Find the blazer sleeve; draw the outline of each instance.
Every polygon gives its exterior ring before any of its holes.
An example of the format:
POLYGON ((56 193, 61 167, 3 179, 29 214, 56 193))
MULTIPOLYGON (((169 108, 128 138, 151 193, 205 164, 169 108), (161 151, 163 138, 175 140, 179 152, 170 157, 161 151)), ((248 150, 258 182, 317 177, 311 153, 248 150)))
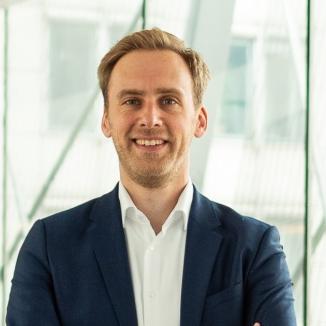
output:
POLYGON ((260 322, 262 326, 295 326, 296 322, 293 301, 292 285, 283 249, 280 243, 279 233, 275 227, 270 227, 265 232, 260 242, 258 249, 251 265, 246 284, 246 299, 248 310, 246 314, 247 318, 246 325, 253 325, 255 321, 260 322))
POLYGON ((33 225, 24 242, 20 250, 17 261, 14 273, 7 311, 6 322, 8 326, 45 326, 57 326, 61 325, 55 299, 54 291, 47 253, 45 228, 43 222, 40 220, 33 225))

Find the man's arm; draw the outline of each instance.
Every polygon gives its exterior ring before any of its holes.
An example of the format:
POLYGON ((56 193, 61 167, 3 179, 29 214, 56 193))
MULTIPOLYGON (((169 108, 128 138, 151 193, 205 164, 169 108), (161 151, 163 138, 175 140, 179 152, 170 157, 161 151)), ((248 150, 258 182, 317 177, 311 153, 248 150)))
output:
POLYGON ((33 226, 26 238, 19 253, 12 282, 12 286, 7 311, 6 322, 8 326, 12 326, 16 325, 23 326, 58 326, 61 324, 59 320, 54 294, 53 285, 50 270, 46 247, 46 236, 43 222, 37 221, 33 226))
POLYGON ((293 303, 294 302, 292 290, 292 285, 282 246, 279 241, 279 233, 275 227, 271 227, 265 231, 254 259, 251 265, 246 284, 246 293, 245 295, 248 309, 246 313, 246 325, 252 325, 258 321, 264 326, 277 326, 282 325, 291 326, 295 326, 296 322, 293 303))

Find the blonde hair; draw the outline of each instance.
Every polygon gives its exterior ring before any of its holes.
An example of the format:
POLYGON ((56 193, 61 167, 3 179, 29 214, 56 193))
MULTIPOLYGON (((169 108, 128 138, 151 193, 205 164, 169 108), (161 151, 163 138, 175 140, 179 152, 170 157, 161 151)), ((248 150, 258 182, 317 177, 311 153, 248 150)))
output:
POLYGON ((108 108, 108 90, 110 77, 114 67, 119 60, 128 53, 135 50, 170 50, 178 54, 183 58, 189 69, 193 80, 193 91, 194 103, 197 108, 202 102, 203 94, 206 88, 209 77, 209 71, 207 66, 199 54, 195 50, 186 47, 184 42, 174 35, 154 27, 153 29, 147 30, 143 30, 126 36, 113 46, 107 54, 103 58, 98 68, 98 76, 100 87, 103 93, 105 108, 108 108))

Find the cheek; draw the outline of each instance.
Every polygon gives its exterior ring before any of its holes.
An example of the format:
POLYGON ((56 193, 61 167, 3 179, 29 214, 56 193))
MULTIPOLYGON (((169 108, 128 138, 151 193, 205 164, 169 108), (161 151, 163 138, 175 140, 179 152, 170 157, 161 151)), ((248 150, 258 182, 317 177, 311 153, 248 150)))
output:
POLYGON ((132 124, 130 117, 126 115, 123 116, 115 117, 111 119, 111 126, 117 134, 122 133, 131 128, 132 124))
POLYGON ((174 135, 176 138, 178 143, 182 146, 188 146, 194 136, 194 126, 190 124, 192 123, 188 121, 187 125, 180 125, 176 126, 175 130, 174 135))

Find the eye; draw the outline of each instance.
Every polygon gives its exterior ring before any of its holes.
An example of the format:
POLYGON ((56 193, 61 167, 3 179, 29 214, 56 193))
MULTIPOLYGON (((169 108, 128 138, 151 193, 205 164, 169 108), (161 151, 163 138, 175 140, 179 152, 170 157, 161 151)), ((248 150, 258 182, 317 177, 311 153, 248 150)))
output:
POLYGON ((125 100, 123 104, 131 106, 140 105, 140 103, 141 103, 139 99, 135 98, 133 98, 125 100))
POLYGON ((162 104, 165 105, 172 105, 177 104, 177 101, 174 99, 170 97, 166 97, 168 98, 163 98, 161 101, 162 104))

